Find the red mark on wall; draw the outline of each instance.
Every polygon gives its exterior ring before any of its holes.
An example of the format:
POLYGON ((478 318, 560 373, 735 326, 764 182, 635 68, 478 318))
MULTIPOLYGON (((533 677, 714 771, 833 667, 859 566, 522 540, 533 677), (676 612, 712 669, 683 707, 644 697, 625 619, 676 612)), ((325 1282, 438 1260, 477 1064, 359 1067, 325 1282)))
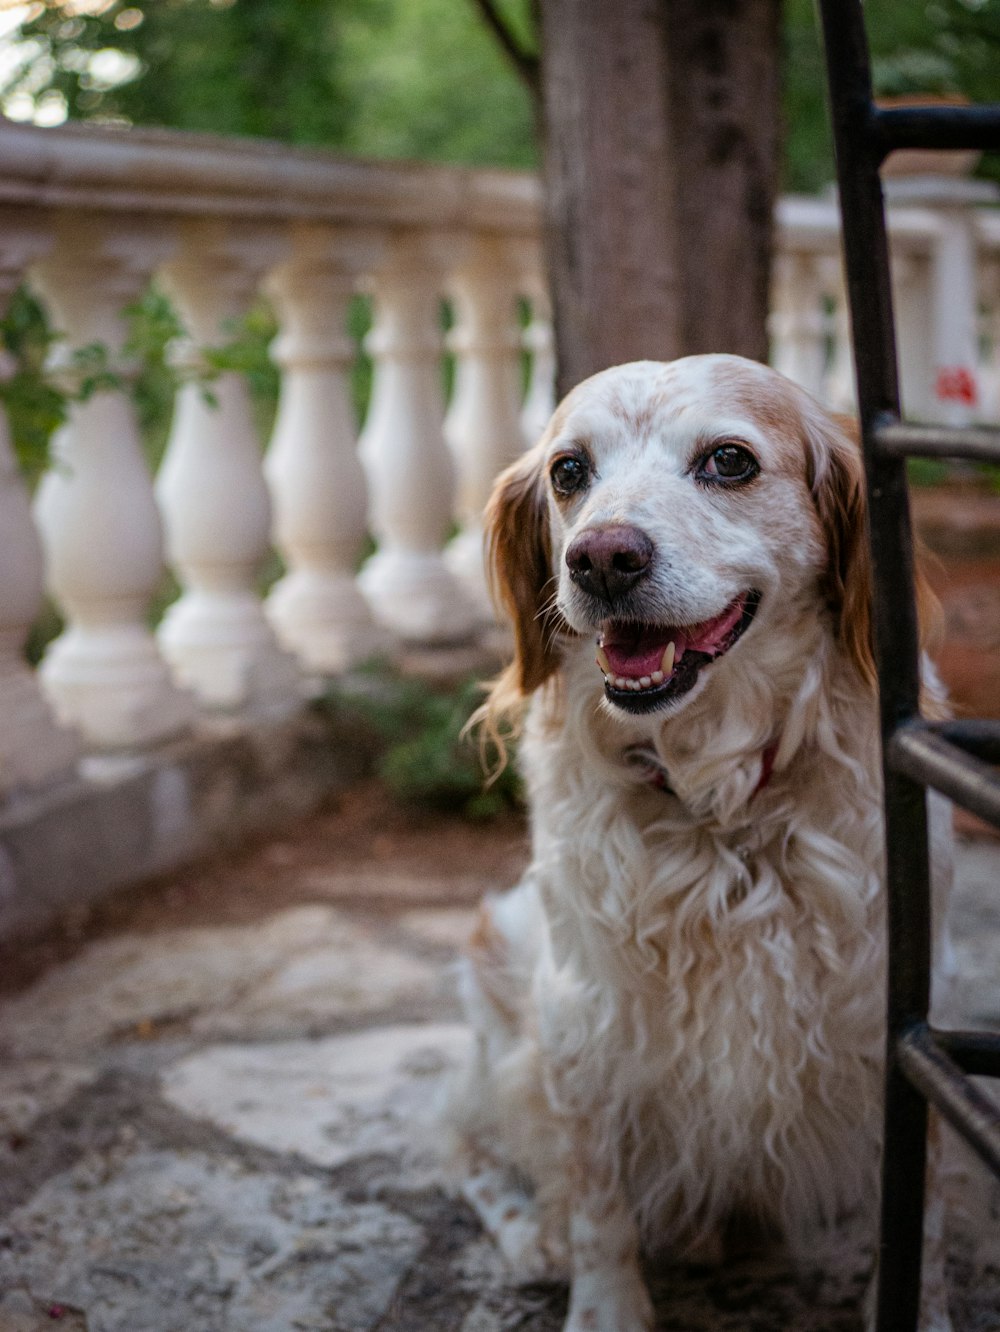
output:
POLYGON ((974 407, 978 401, 977 383, 974 374, 964 367, 945 367, 938 370, 935 385, 935 395, 941 401, 957 402, 974 407))

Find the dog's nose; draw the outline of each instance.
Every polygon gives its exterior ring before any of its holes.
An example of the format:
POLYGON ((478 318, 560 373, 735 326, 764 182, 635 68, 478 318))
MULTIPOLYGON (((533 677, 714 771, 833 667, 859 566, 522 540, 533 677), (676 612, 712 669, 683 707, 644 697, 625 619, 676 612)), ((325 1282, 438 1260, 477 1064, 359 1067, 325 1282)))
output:
POLYGON ((575 538, 567 549, 565 558, 572 580, 585 591, 610 602, 629 590, 648 573, 654 549, 650 538, 638 528, 626 525, 611 525, 589 529, 575 538))

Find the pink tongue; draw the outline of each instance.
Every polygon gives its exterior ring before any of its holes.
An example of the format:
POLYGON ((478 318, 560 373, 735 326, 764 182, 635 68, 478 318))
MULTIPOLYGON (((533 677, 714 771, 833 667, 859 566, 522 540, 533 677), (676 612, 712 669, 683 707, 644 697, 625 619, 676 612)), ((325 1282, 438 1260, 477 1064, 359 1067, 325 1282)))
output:
MULTIPOLYGON (((655 672, 661 670, 663 654, 670 637, 659 639, 655 643, 645 637, 634 645, 610 642, 606 638, 602 645, 613 675, 629 678, 639 678, 643 676, 650 676, 655 672)), ((683 637, 679 631, 674 631, 673 641, 675 642, 677 656, 681 656, 683 637)))
POLYGON ((744 607, 744 598, 740 597, 718 616, 695 625, 682 627, 661 626, 645 629, 638 633, 626 626, 612 626, 603 635, 601 645, 612 673, 617 676, 636 679, 661 670, 664 650, 671 641, 675 643, 675 666, 687 649, 713 655, 740 620, 744 607))

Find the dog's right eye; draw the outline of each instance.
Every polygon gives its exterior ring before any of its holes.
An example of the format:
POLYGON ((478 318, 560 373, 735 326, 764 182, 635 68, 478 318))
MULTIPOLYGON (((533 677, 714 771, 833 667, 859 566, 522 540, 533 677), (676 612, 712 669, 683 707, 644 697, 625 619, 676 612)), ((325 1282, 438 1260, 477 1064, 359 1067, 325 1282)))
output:
POLYGON ((572 455, 556 459, 550 469, 550 476, 554 490, 560 495, 567 496, 574 494, 585 487, 589 478, 589 469, 587 463, 578 456, 572 455))

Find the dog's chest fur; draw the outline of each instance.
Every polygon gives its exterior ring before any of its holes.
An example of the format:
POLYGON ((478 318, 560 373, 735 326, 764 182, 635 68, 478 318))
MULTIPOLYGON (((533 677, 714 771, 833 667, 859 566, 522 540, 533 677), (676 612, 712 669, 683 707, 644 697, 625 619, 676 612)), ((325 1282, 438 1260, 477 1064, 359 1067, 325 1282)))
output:
POLYGON ((783 699, 778 675, 766 673, 744 686, 766 703, 758 745, 720 734, 717 716, 701 715, 697 706, 671 724, 674 796, 645 783, 624 761, 621 728, 605 726, 581 665, 568 664, 565 691, 537 707, 525 744, 535 821, 535 867, 548 932, 535 965, 538 1030, 558 1083, 557 1096, 592 1108, 595 1086, 602 1087, 603 1135, 645 1225, 659 1236, 692 1234, 736 1203, 770 1214, 793 1237, 800 1219, 831 1215, 856 1199, 874 1159, 873 1108, 879 1093, 883 985, 879 875, 882 852, 875 775, 875 717, 838 702, 837 682, 824 664, 810 688, 783 699), (765 738, 792 735, 766 788, 758 790, 765 738))

